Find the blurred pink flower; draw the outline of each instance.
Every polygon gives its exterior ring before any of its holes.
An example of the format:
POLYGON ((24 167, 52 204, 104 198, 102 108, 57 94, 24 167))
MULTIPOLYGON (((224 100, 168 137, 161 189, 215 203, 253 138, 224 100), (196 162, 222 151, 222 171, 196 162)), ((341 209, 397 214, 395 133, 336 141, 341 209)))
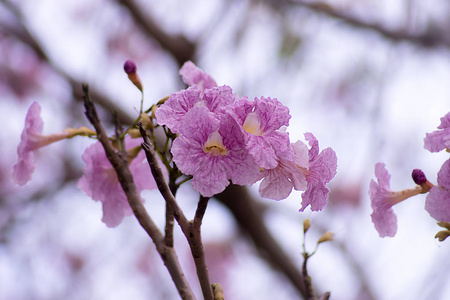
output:
POLYGON ((301 213, 309 204, 312 211, 320 211, 327 205, 327 201, 329 190, 325 185, 333 179, 337 171, 337 157, 335 152, 330 148, 326 148, 319 153, 319 146, 318 141, 312 133, 305 133, 305 138, 309 143, 310 147, 309 152, 309 165, 307 170, 303 169, 307 182, 307 190, 302 194, 301 213))
MULTIPOLYGON (((102 221, 109 227, 115 227, 119 225, 125 216, 132 215, 132 210, 129 204, 126 196, 118 180, 116 172, 107 158, 103 147, 100 142, 96 142, 87 148, 82 157, 87 166, 83 171, 83 175, 78 182, 78 187, 94 200, 102 202, 103 214, 102 221)), ((150 190, 156 188, 156 185, 145 157, 145 153, 141 150, 135 159, 133 159, 129 165, 130 170, 134 178, 138 195, 143 190, 150 190)), ((138 139, 131 139, 128 135, 125 140, 128 149, 138 146, 140 142, 138 139)))
POLYGON ((397 217, 392 208, 393 205, 397 204, 406 199, 419 194, 423 189, 419 186, 413 189, 409 189, 397 192, 392 191, 390 187, 390 175, 386 169, 384 163, 377 163, 375 166, 375 174, 378 182, 371 180, 369 191, 373 212, 371 216, 376 229, 381 237, 387 237, 385 236, 394 237, 397 231, 397 217))
POLYGON ((439 130, 434 131, 431 133, 427 133, 424 139, 424 148, 432 152, 438 152, 446 148, 450 148, 450 112, 445 115, 445 116, 441 118, 441 123, 438 127, 439 130))
POLYGON ((442 166, 437 178, 438 186, 432 187, 427 196, 425 208, 428 212, 430 216, 439 221, 450 222, 450 158, 442 166))
POLYGON ((12 178, 15 183, 21 186, 25 185, 30 180, 35 168, 34 155, 34 151, 40 148, 60 140, 73 136, 71 132, 67 131, 49 135, 42 135, 43 126, 43 122, 40 116, 41 108, 37 102, 33 102, 28 110, 25 121, 25 127, 22 133, 20 142, 17 149, 18 160, 13 167, 12 178))

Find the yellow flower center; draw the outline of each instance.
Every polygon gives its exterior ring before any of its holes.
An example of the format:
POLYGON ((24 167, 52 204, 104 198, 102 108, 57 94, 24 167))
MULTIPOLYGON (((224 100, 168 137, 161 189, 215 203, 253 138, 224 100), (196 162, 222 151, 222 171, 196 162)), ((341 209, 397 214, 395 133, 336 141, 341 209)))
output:
POLYGON ((260 120, 257 114, 253 112, 251 113, 249 113, 246 118, 243 125, 244 130, 248 133, 259 136, 263 135, 263 132, 261 131, 260 124, 260 120))
POLYGON ((203 151, 210 154, 214 156, 218 156, 220 155, 224 156, 228 154, 227 148, 223 145, 222 136, 218 133, 220 132, 216 131, 209 135, 208 139, 204 145, 203 146, 203 151))

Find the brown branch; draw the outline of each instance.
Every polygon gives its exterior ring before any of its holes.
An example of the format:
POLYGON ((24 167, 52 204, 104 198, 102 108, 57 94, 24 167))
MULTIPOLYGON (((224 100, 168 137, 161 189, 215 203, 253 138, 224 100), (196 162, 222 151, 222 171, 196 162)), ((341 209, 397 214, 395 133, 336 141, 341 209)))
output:
POLYGON ((261 212, 257 209, 256 202, 248 192, 245 187, 235 185, 231 185, 220 194, 213 196, 220 201, 231 211, 240 227, 247 232, 263 256, 264 259, 285 275, 303 298, 306 299, 306 290, 304 284, 302 273, 296 267, 289 257, 274 238, 266 226, 263 219, 261 212))
MULTIPOLYGON (((60 76, 70 84, 75 100, 80 101, 82 100, 83 95, 80 91, 82 83, 69 75, 59 67, 50 59, 37 39, 32 35, 24 24, 22 16, 19 10, 7 1, 2 1, 16 19, 14 26, 0 21, 0 33, 12 36, 25 45, 29 47, 39 59, 45 62, 60 76)), ((117 109, 113 101, 98 91, 94 91, 91 87, 90 92, 91 96, 96 99, 96 103, 108 111, 112 111, 117 109)), ((133 118, 122 110, 117 110, 118 116, 122 124, 131 124, 135 121, 133 118)))
POLYGON ((137 23, 145 33, 160 44, 162 48, 169 52, 177 61, 179 67, 189 60, 193 60, 196 50, 196 44, 191 42, 182 35, 170 35, 160 28, 156 22, 152 18, 150 14, 145 14, 143 9, 132 0, 116 0, 122 5, 127 8, 137 23))
POLYGON ((202 290, 203 295, 205 300, 213 300, 213 294, 211 286, 202 243, 200 229, 201 221, 205 212, 209 198, 201 197, 198 206, 195 216, 194 221, 189 222, 183 213, 164 178, 164 176, 157 160, 157 156, 150 140, 147 135, 147 133, 140 122, 137 123, 144 141, 141 145, 146 154, 149 165, 160 192, 169 206, 172 212, 187 240, 189 244, 196 268, 198 277, 202 290))
POLYGON ((196 265, 197 273, 205 300, 213 300, 214 296, 209 277, 208 269, 207 267, 204 249, 201 236, 201 226, 202 222, 207 206, 208 202, 210 198, 201 196, 200 197, 194 219, 190 224, 190 237, 189 242, 192 254, 196 265))
POLYGON ((191 300, 196 300, 179 264, 178 258, 174 249, 165 246, 164 239, 162 234, 147 212, 137 192, 133 177, 128 167, 127 161, 120 156, 114 149, 111 144, 104 128, 99 119, 95 106, 90 98, 87 85, 83 85, 84 96, 85 114, 96 130, 98 139, 102 143, 107 157, 116 171, 119 181, 126 195, 133 212, 140 224, 151 238, 155 245, 158 252, 163 260, 182 299, 191 300))
MULTIPOLYGON (((435 29, 429 30, 421 34, 410 33, 402 29, 398 30, 395 30, 387 28, 381 24, 374 22, 368 22, 334 7, 327 3, 319 1, 289 0, 285 0, 284 2, 295 6, 299 6, 319 14, 339 20, 357 29, 369 30, 378 34, 385 38, 395 42, 408 42, 412 44, 426 48, 443 47, 450 49, 450 38, 447 31, 435 29)), ((275 2, 271 0, 273 6, 278 6, 280 2, 275 2)))

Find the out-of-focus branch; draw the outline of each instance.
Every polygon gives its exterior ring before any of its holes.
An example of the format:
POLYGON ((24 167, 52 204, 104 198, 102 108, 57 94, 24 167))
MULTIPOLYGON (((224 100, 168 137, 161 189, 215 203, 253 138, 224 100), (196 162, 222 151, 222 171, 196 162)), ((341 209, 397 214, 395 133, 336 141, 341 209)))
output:
POLYGON ((153 39, 157 41, 161 46, 164 49, 172 55, 176 59, 179 66, 183 65, 188 60, 193 60, 196 50, 196 44, 190 41, 182 35, 169 35, 154 21, 150 15, 143 13, 144 10, 132 0, 116 0, 122 5, 127 8, 132 15, 134 19, 144 32, 153 39))
POLYGON ((240 227, 249 235, 266 260, 273 266, 285 275, 303 298, 306 299, 306 291, 302 274, 291 260, 282 247, 278 243, 271 234, 265 224, 262 216, 262 212, 257 209, 256 202, 248 192, 245 187, 235 185, 231 185, 220 194, 213 196, 220 201, 231 211, 240 227))
POLYGON ((168 247, 165 244, 163 235, 160 231, 147 212, 137 192, 133 177, 128 167, 127 160, 114 150, 100 121, 95 107, 89 96, 88 88, 85 84, 83 87, 84 95, 84 101, 86 112, 85 114, 96 130, 98 139, 103 145, 107 157, 116 171, 120 184, 126 195, 129 203, 136 217, 143 228, 151 238, 154 243, 172 278, 182 299, 191 300, 195 300, 194 295, 184 275, 180 265, 174 248, 168 247))
POLYGON ((270 2, 274 7, 278 7, 282 3, 298 6, 323 15, 329 17, 340 20, 345 23, 357 29, 369 30, 379 34, 383 37, 396 42, 408 42, 412 44, 426 48, 444 47, 450 50, 450 36, 448 32, 449 31, 439 30, 435 28, 430 29, 423 33, 419 34, 410 33, 402 29, 398 30, 390 29, 379 23, 373 22, 368 22, 341 10, 327 3, 320 1, 288 0, 280 2, 275 2, 272 0, 270 2))
MULTIPOLYGON (((12 5, 6 1, 2 1, 16 19, 14 26, 5 23, 0 20, 0 33, 7 36, 12 36, 30 48, 40 60, 45 62, 60 76, 68 82, 72 90, 75 99, 81 102, 83 95, 80 88, 82 84, 80 81, 76 80, 56 65, 51 60, 43 49, 40 43, 33 36, 23 22, 20 12, 12 5)), ((99 92, 91 89, 90 94, 95 98, 97 103, 107 111, 112 111, 116 110, 115 103, 99 92)), ((122 110, 117 110, 118 116, 122 124, 132 124, 135 120, 122 110)))

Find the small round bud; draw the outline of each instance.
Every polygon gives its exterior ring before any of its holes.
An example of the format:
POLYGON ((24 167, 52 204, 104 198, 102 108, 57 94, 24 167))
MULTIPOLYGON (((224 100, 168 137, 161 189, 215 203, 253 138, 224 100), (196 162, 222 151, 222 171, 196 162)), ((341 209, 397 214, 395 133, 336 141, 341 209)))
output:
POLYGON ((137 69, 137 67, 134 61, 130 60, 127 60, 124 64, 124 70, 127 74, 131 74, 136 73, 137 69))
POLYGON ((143 92, 143 87, 140 79, 137 73, 137 67, 134 61, 130 60, 127 60, 124 64, 124 70, 128 75, 129 80, 142 92, 143 92))
POLYGON ((425 183, 426 183, 427 179, 423 171, 419 169, 414 169, 412 172, 412 178, 416 184, 421 185, 425 183))
POLYGON ((412 178, 416 184, 420 186, 422 189, 423 190, 419 193, 427 193, 433 186, 427 179, 423 171, 419 169, 414 169, 412 172, 412 178))

